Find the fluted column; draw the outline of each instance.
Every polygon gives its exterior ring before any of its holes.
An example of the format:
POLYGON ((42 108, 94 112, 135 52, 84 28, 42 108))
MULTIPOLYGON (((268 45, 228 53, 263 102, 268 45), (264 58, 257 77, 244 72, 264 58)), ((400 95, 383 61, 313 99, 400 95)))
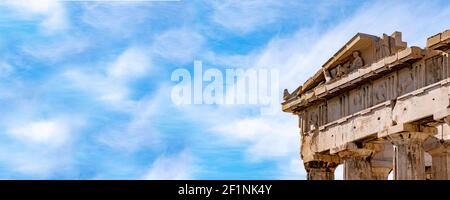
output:
POLYGON ((450 180, 450 149, 446 149, 436 154, 432 155, 432 161, 433 179, 436 180, 450 180))
POLYGON ((424 153, 423 144, 426 138, 430 136, 430 133, 420 132, 400 132, 388 136, 388 139, 396 146, 395 157, 394 172, 395 170, 395 180, 425 180, 425 172, 424 153))
POLYGON ((357 155, 359 156, 351 156, 344 158, 344 179, 347 180, 373 180, 372 173, 370 162, 367 157, 357 155))
POLYGON ((378 150, 374 147, 379 145, 372 144, 365 144, 363 148, 358 148, 354 143, 350 143, 346 145, 346 149, 342 150, 338 154, 344 162, 344 180, 374 180, 373 173, 371 163, 371 156, 378 150))
POLYGON ((307 172, 307 179, 310 180, 334 180, 334 173, 335 169, 337 166, 337 164, 332 162, 318 161, 311 161, 306 163, 305 164, 305 168, 307 172))

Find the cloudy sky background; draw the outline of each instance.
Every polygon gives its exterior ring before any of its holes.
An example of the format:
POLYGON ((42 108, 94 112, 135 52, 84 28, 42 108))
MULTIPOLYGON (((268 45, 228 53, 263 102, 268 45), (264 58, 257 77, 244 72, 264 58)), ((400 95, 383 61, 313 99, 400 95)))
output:
MULTIPOLYGON (((306 1, 249 0, 154 2, 73 2, 49 0, 0 0, 0 179, 305 179, 305 173, 299 157, 299 136, 296 117, 285 113, 261 114, 259 105, 174 105, 170 98, 171 87, 177 83, 169 81, 172 71, 178 68, 192 69, 194 60, 202 60, 204 68, 275 68, 280 70, 280 90, 287 88, 292 91, 310 76, 337 50, 357 32, 379 35, 400 30, 407 45, 424 47, 426 38, 450 27, 450 3, 444 1, 306 1)), ((343 177, 339 171, 337 177, 343 177)))

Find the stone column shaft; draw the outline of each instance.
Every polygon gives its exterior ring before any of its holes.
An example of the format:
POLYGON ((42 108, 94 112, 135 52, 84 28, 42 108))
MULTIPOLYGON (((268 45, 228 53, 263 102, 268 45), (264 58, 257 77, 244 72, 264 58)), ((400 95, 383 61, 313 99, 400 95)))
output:
POLYGON ((425 180, 425 170, 424 155, 423 142, 429 135, 428 133, 418 132, 401 132, 389 136, 390 140, 396 145, 395 158, 395 180, 425 180))
POLYGON ((403 144, 399 144, 397 147, 397 151, 396 175, 396 180, 425 180, 425 176, 424 153, 420 143, 412 143, 410 144, 407 143, 403 144))
POLYGON ((371 180, 373 179, 370 161, 366 158, 362 157, 349 157, 345 159, 344 160, 344 179, 347 180, 371 180))
POLYGON ((433 162, 432 166, 433 174, 433 178, 436 180, 450 180, 450 168, 449 170, 450 164, 450 153, 446 152, 448 153, 443 154, 433 157, 433 162))
POLYGON ((334 169, 320 168, 312 168, 306 171, 308 172, 307 176, 307 179, 310 180, 334 180, 334 169))
POLYGON ((389 175, 389 174, 393 168, 393 145, 389 142, 385 140, 377 141, 379 145, 380 143, 381 148, 375 148, 378 150, 372 157, 371 162, 372 172, 372 176, 374 180, 387 180, 389 175))
POLYGON ((352 143, 348 143, 342 151, 338 152, 339 156, 344 160, 344 180, 373 180, 374 178, 372 173, 371 158, 374 153, 380 149, 378 144, 368 144, 370 143, 364 144, 364 148, 358 148, 356 144, 352 143))
POLYGON ((450 148, 447 143, 446 145, 442 145, 438 148, 430 151, 429 152, 432 157, 432 166, 433 180, 450 180, 450 148))

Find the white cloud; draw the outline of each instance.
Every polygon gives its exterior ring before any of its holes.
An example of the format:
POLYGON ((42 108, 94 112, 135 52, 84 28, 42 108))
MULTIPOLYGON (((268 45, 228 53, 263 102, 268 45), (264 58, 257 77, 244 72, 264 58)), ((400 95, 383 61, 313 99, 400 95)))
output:
POLYGON ((62 30, 68 27, 68 23, 66 15, 66 11, 63 2, 58 0, 38 0, 40 1, 32 0, 8 0, 0 2, 0 6, 2 5, 7 6, 14 9, 15 16, 28 19, 38 17, 44 17, 41 23, 41 27, 46 31, 50 32, 58 30, 62 30))
POLYGON ((256 138, 261 131, 265 131, 271 127, 267 124, 261 123, 260 119, 257 119, 252 118, 248 119, 244 119, 233 122, 230 123, 232 124, 223 124, 222 126, 216 127, 215 126, 215 131, 217 131, 234 139, 241 140, 250 140, 256 138))
POLYGON ((24 112, 15 114, 9 119, 2 120, 1 127, 6 127, 5 134, 1 137, 8 142, 2 142, 0 148, 0 164, 7 167, 9 173, 8 176, 12 176, 17 175, 24 176, 30 179, 44 179, 49 178, 59 173, 68 173, 72 172, 73 152, 73 144, 76 140, 80 129, 84 124, 83 119, 73 115, 69 118, 61 116, 50 118, 32 118, 33 113, 24 112), (23 116, 19 119, 17 116, 23 116))
POLYGON ((122 125, 112 125, 111 130, 107 130, 99 135, 97 138, 100 143, 105 144, 112 148, 123 150, 130 152, 141 149, 143 147, 148 147, 155 148, 159 146, 161 142, 159 131, 154 126, 157 119, 155 116, 163 103, 161 97, 163 89, 162 89, 152 98, 146 97, 136 102, 133 107, 129 111, 130 120, 122 125))
POLYGON ((244 1, 236 0, 218 1, 211 1, 210 3, 213 9, 213 14, 211 17, 212 21, 228 29, 241 33, 247 33, 252 31, 264 25, 270 24, 276 21, 280 17, 282 13, 279 9, 280 5, 285 3, 277 1, 255 0, 244 1))
POLYGON ((247 34, 255 31, 267 29, 275 29, 279 28, 276 24, 296 24, 300 22, 304 22, 313 23, 318 22, 336 13, 344 14, 341 9, 349 5, 351 2, 333 1, 328 0, 326 1, 319 0, 313 1, 288 1, 266 0, 249 0, 245 1, 235 0, 227 0, 223 1, 210 1, 209 4, 212 9, 212 13, 210 17, 211 21, 223 27, 232 32, 239 34, 247 34))
POLYGON ((126 81, 131 79, 138 78, 143 76, 147 73, 150 68, 151 61, 146 50, 141 48, 133 47, 126 50, 108 67, 107 72, 108 77, 115 79, 124 80, 126 81))
POLYGON ((0 61, 0 78, 8 77, 11 73, 12 74, 14 70, 12 66, 8 63, 0 61))
MULTIPOLYGON (((65 78, 69 80, 74 86, 94 95, 100 100, 110 105, 115 108, 123 108, 127 110, 134 106, 135 102, 129 99, 132 91, 130 83, 141 78, 154 74, 163 69, 157 67, 152 64, 156 56, 172 62, 182 63, 191 61, 200 50, 204 42, 204 39, 200 34, 183 28, 180 29, 173 29, 166 31, 150 40, 148 46, 132 46, 124 51, 113 60, 104 64, 106 67, 99 66, 90 68, 89 70, 80 70, 76 69, 68 70, 64 73, 65 78)), ((102 63, 97 65, 104 65, 102 63)))
POLYGON ((195 58, 196 54, 200 51, 203 44, 204 44, 204 40, 203 36, 197 33, 186 28, 176 29, 166 31, 159 35, 154 38, 152 48, 154 54, 166 59, 178 62, 192 62, 195 58))
POLYGON ((298 126, 298 117, 280 112, 270 115, 262 115, 250 117, 240 113, 242 107, 224 106, 209 108, 202 110, 189 108, 184 111, 186 118, 190 118, 200 123, 205 127, 211 127, 205 130, 206 133, 214 134, 219 138, 213 142, 213 145, 224 145, 230 148, 243 147, 244 149, 243 153, 246 162, 254 163, 259 163, 265 161, 270 161, 276 163, 273 174, 275 179, 306 179, 306 174, 301 160, 299 151, 300 147, 300 137, 298 126))
POLYGON ((46 120, 36 121, 18 125, 9 129, 8 133, 12 136, 26 143, 43 145, 56 146, 60 146, 66 143, 70 138, 71 131, 67 123, 59 119, 52 119, 46 120))
POLYGON ((152 180, 183 180, 192 179, 194 175, 198 170, 197 166, 195 164, 195 159, 188 151, 183 151, 175 155, 167 156, 163 155, 159 157, 154 161, 152 165, 143 177, 143 179, 152 180))
POLYGON ((88 40, 81 37, 66 37, 62 39, 57 41, 45 41, 44 43, 32 44, 26 44, 21 47, 21 50, 26 54, 38 59, 44 60, 48 62, 53 62, 63 60, 68 56, 80 53, 87 49, 90 45, 88 40))
POLYGON ((107 79, 108 79, 112 82, 117 81, 125 83, 129 82, 147 75, 152 69, 152 61, 147 48, 134 46, 129 48, 124 51, 113 61, 107 66, 105 75, 107 79))
POLYGON ((303 180, 307 178, 306 172, 304 168, 303 162, 299 159, 299 153, 298 156, 291 159, 281 160, 283 161, 278 162, 278 170, 280 171, 280 175, 276 178, 286 180, 303 180))
POLYGON ((68 70, 64 73, 64 77, 68 79, 72 85, 72 86, 77 88, 88 93, 89 95, 93 95, 95 99, 97 99, 115 108, 121 107, 126 108, 130 106, 126 106, 131 102, 127 101, 129 93, 128 89, 123 82, 118 81, 114 81, 108 77, 94 71, 95 72, 77 70, 73 69, 74 70, 68 70))
MULTIPOLYGON (((116 2, 111 1, 107 2, 92 2, 78 3, 82 8, 79 16, 77 16, 77 20, 97 30, 101 31, 103 37, 113 36, 115 38, 123 38, 132 37, 137 32, 145 27, 147 23, 156 24, 160 22, 166 22, 168 18, 164 16, 162 12, 165 9, 157 8, 153 4, 146 2, 136 2, 130 1, 126 2, 114 1, 116 2)), ((172 12, 169 16, 173 17, 172 12)))
POLYGON ((65 172, 70 168, 71 162, 71 157, 69 153, 64 151, 60 152, 56 152, 48 151, 44 149, 28 149, 23 147, 20 149, 1 149, 4 151, 0 155, 0 162, 2 166, 6 166, 9 170, 9 174, 7 174, 5 178, 9 179, 8 176, 14 177, 14 174, 19 174, 23 176, 27 177, 27 179, 47 179, 51 177, 55 174, 65 172))
POLYGON ((139 47, 130 47, 119 55, 119 56, 109 63, 106 64, 106 68, 102 66, 85 71, 76 69, 68 70, 64 73, 64 77, 70 81, 73 87, 75 87, 87 92, 91 95, 94 95, 99 100, 107 104, 113 108, 127 110, 131 108, 135 102, 130 99, 130 88, 129 86, 130 82, 149 75, 150 70, 152 70, 152 62, 147 53, 147 49, 139 47))
POLYGON ((282 114, 245 118, 241 118, 225 120, 218 118, 214 123, 212 131, 221 134, 225 139, 223 140, 230 143, 247 142, 247 156, 249 160, 254 161, 276 159, 298 152, 299 142, 299 134, 294 134, 298 132, 297 124, 298 120, 293 116, 287 116, 282 113, 282 114))

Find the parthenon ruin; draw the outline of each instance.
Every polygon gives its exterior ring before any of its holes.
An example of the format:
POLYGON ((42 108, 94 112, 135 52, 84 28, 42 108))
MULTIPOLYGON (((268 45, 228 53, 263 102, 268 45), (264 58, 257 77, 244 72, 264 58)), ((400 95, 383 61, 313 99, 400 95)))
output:
POLYGON ((425 49, 416 46, 408 47, 406 42, 402 41, 402 35, 399 31, 389 35, 384 34, 380 37, 361 33, 356 34, 339 50, 310 78, 302 85, 292 92, 285 90, 282 110, 298 116, 301 138, 301 156, 309 180, 332 180, 337 166, 342 164, 344 168, 344 180, 387 180, 389 173, 393 171, 393 180, 435 180, 450 179, 450 66, 449 62, 450 44, 450 29, 427 38, 425 49))

